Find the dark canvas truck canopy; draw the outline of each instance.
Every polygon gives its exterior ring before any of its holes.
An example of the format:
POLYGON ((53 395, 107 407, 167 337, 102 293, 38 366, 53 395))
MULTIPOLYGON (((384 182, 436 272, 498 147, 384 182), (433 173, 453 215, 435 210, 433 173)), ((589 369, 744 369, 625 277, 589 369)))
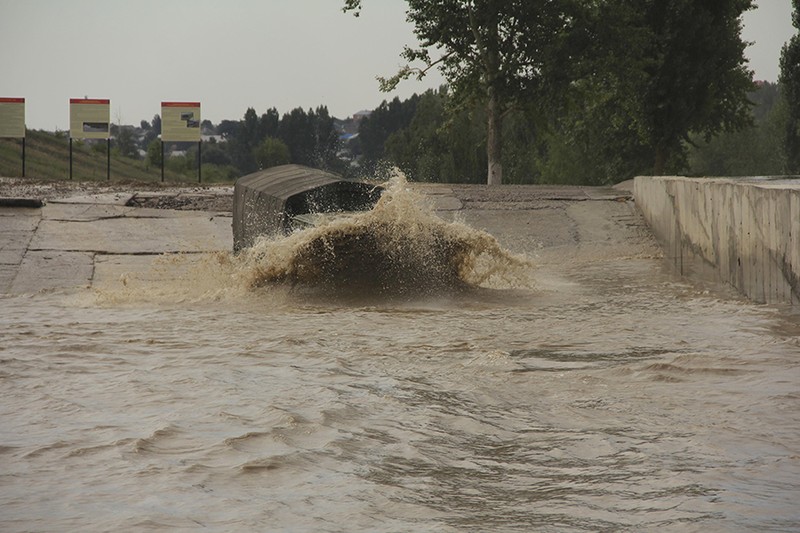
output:
POLYGON ((380 197, 382 190, 380 186, 357 181, 347 180, 336 174, 300 165, 284 165, 253 173, 238 179, 234 188, 233 223, 234 252, 252 246, 258 237, 264 235, 287 233, 293 229, 296 218, 305 214, 348 211, 362 211, 371 209, 380 197))

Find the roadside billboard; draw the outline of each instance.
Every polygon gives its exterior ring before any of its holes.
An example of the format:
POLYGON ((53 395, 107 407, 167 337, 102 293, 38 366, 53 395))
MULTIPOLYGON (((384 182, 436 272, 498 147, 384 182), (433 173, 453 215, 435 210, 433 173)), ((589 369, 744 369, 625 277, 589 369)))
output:
POLYGON ((108 139, 110 136, 110 100, 106 99, 101 99, 75 98, 70 100, 70 137, 77 139, 108 139))
POLYGON ((161 107, 161 140, 167 142, 201 142, 201 133, 200 122, 201 124, 200 102, 162 102, 161 107))
POLYGON ((20 98, 0 97, 0 138, 25 138, 25 98, 20 98))

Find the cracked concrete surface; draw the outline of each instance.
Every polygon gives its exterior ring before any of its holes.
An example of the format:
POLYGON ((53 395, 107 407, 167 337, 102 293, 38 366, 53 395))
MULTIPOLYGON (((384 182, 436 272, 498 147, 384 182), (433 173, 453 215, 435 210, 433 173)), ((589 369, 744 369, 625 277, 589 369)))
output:
POLYGON ((30 294, 49 291, 88 288, 102 283, 125 272, 140 272, 147 269, 155 258, 164 254, 186 254, 231 250, 231 218, 229 212, 183 211, 129 207, 125 205, 133 195, 122 193, 110 193, 100 195, 80 196, 52 201, 38 209, 22 208, 0 208, 0 294, 30 294))
MULTIPOLYGON (((231 210, 214 210, 232 205, 232 187, 218 187, 205 190, 130 192, 104 189, 92 195, 81 189, 48 200, 41 209, 0 207, 0 295, 19 294, 106 287, 130 273, 145 278, 171 279, 180 276, 179 267, 169 262, 153 268, 162 256, 173 254, 195 254, 199 259, 205 252, 232 251, 231 210)), ((491 187, 479 185, 411 184, 428 199, 434 211, 445 220, 458 220, 496 236, 501 245, 513 252, 532 255, 542 274, 548 270, 558 271, 565 262, 658 256, 660 251, 632 201, 630 191, 624 188, 532 186, 511 186, 491 187)), ((0 196, 16 190, 0 188, 0 196)))

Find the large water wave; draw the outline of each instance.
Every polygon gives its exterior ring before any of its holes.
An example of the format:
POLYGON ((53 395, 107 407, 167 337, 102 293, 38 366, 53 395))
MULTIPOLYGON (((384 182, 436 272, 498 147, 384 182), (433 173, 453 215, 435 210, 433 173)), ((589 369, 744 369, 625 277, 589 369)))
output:
POLYGON ((426 198, 410 189, 402 175, 398 174, 391 180, 374 208, 370 211, 345 215, 314 227, 295 232, 287 236, 269 236, 260 238, 253 247, 242 252, 234 261, 239 272, 239 279, 251 288, 278 283, 286 283, 328 288, 332 290, 365 291, 387 294, 426 294, 439 291, 456 291, 489 284, 494 287, 515 287, 531 285, 528 275, 531 264, 528 259, 507 252, 492 235, 458 222, 447 222, 436 216, 426 198))

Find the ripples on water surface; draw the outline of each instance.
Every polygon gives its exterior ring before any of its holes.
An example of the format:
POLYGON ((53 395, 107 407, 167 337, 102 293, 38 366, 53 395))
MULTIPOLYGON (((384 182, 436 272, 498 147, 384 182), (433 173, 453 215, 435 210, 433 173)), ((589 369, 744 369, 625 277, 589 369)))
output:
POLYGON ((800 402, 798 365, 800 324, 796 313, 699 291, 664 272, 659 260, 629 259, 538 270, 536 288, 472 290, 431 300, 380 301, 315 298, 300 289, 269 287, 176 301, 182 290, 156 284, 130 292, 4 298, 0 307, 0 378, 3 400, 0 410, 0 530, 17 531, 201 530, 206 531, 784 531, 800 528, 800 402))

